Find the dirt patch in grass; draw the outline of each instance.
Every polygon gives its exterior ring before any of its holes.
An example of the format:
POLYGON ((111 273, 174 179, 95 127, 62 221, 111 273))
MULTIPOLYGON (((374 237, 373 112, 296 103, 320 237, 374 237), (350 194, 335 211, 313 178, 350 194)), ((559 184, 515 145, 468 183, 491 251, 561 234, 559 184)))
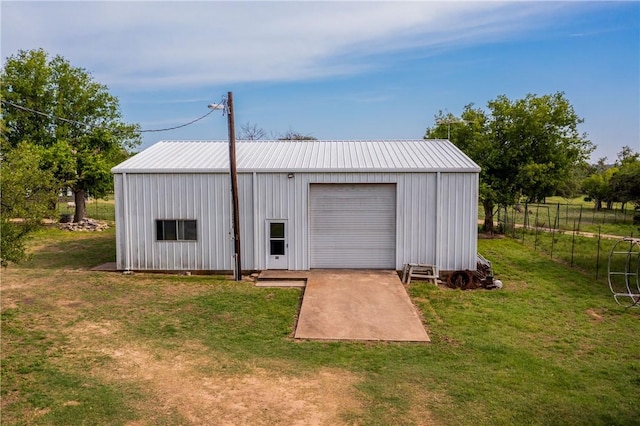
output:
POLYGON ((250 424, 261 425, 280 424, 303 425, 332 425, 344 423, 343 415, 361 413, 361 397, 353 386, 360 380, 356 375, 339 369, 323 369, 294 376, 249 365, 241 365, 242 372, 225 370, 225 366, 235 364, 238 360, 227 360, 198 343, 190 342, 178 353, 163 348, 147 347, 142 344, 123 340, 116 324, 107 321, 98 323, 84 322, 76 324, 70 331, 72 345, 83 353, 93 347, 102 355, 107 355, 111 361, 95 367, 91 373, 108 382, 129 382, 142 389, 145 395, 135 406, 140 413, 147 413, 144 420, 151 424, 175 413, 191 424, 250 424))
POLYGON ((596 310, 592 309, 589 309, 584 312, 595 321, 597 322, 601 322, 603 320, 603 316, 597 313, 596 310))
POLYGON ((444 395, 431 392, 426 392, 414 385, 409 388, 408 394, 411 396, 411 407, 406 416, 404 416, 408 424, 425 425, 437 425, 442 424, 433 415, 430 408, 439 404, 450 404, 449 398, 444 395))

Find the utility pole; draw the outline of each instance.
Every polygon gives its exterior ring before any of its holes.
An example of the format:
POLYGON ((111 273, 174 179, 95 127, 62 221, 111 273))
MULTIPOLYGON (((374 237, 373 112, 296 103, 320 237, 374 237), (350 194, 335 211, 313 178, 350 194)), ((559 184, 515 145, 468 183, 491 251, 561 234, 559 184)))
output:
POLYGON ((230 172, 231 176, 231 189, 233 212, 233 233, 235 261, 235 281, 242 281, 241 258, 240 229, 239 199, 238 201, 238 181, 237 176, 235 127, 233 103, 233 93, 228 91, 227 101, 228 125, 229 147, 230 172))

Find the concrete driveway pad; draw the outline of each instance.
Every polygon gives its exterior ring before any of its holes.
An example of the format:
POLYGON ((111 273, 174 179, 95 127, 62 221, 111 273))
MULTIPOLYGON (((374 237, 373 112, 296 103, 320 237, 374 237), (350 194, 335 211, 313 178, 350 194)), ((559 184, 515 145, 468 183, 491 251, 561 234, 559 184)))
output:
POLYGON ((389 271, 333 270, 314 270, 308 272, 307 283, 294 338, 305 339, 396 341, 430 342, 419 316, 396 272, 389 271))

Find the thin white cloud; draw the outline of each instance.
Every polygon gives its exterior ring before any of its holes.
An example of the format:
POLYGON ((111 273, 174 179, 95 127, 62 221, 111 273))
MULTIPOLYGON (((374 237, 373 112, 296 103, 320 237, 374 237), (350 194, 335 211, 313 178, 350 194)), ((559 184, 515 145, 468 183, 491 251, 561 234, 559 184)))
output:
POLYGON ((43 48, 53 54, 60 54, 72 62, 93 72, 97 79, 112 87, 157 89, 179 85, 190 86, 236 82, 297 80, 358 73, 381 64, 372 57, 419 48, 422 55, 455 45, 493 41, 530 30, 550 16, 576 4, 472 2, 121 2, 28 2, 2 1, 2 57, 16 53, 18 49, 43 48))
POLYGON ((155 105, 160 104, 164 105, 187 104, 201 104, 207 102, 211 102, 211 99, 208 97, 178 98, 164 97, 153 98, 153 99, 143 98, 133 98, 127 99, 127 104, 153 104, 155 105))

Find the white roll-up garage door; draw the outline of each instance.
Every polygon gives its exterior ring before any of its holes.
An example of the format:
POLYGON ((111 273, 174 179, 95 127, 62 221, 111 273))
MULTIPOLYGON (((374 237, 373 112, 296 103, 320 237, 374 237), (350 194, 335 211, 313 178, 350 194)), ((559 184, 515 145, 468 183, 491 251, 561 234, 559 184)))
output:
POLYGON ((396 184, 310 184, 310 263, 312 268, 391 269, 395 269, 396 231, 396 184))

